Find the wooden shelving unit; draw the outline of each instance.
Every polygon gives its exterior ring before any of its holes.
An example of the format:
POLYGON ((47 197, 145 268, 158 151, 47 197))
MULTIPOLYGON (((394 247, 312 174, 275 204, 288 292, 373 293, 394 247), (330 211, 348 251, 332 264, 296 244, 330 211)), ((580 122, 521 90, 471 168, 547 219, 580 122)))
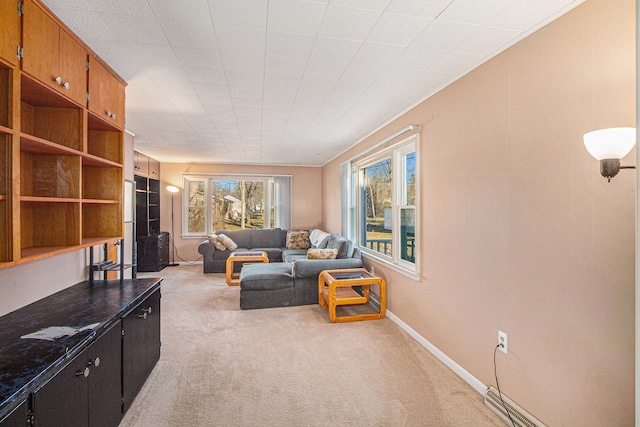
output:
POLYGON ((24 0, 24 15, 18 15, 18 0, 7 0, 0 5, 0 19, 7 30, 0 42, 0 268, 5 267, 122 239, 123 229, 124 91, 126 84, 38 0, 24 0), (15 55, 21 46, 25 55, 20 59, 15 55))

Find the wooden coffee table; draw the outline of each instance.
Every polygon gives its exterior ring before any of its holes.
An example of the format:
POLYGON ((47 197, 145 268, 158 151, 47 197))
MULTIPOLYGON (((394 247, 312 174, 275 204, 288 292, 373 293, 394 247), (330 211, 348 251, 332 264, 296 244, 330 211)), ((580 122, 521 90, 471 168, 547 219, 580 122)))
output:
POLYGON ((322 271, 318 277, 318 289, 319 303, 321 307, 328 308, 329 316, 331 322, 347 322, 365 320, 382 319, 385 315, 386 311, 386 284, 385 280, 368 272, 363 268, 356 269, 328 270, 322 271), (358 314, 341 316, 337 316, 336 312, 337 306, 350 305, 359 305, 368 304, 369 300, 371 285, 380 285, 380 309, 378 313, 358 314), (364 290, 362 295, 351 287, 360 285, 364 290))
POLYGON ((240 274, 234 272, 234 264, 240 262, 244 264, 259 262, 266 263, 270 263, 266 252, 262 251, 240 251, 238 252, 234 252, 226 259, 226 283, 230 286, 238 286, 240 283, 239 278, 240 274))

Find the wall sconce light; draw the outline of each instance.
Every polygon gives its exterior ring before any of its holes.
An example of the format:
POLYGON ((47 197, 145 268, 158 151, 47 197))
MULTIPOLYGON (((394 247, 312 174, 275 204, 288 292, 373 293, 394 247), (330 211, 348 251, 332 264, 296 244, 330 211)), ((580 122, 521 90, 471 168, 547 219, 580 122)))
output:
POLYGON ((167 191, 171 193, 171 247, 172 251, 171 256, 171 261, 168 265, 169 267, 178 266, 175 262, 175 252, 174 229, 174 197, 175 193, 179 192, 179 188, 172 185, 166 187, 167 191))
POLYGON ((611 178, 617 175, 620 169, 635 169, 635 166, 620 166, 620 159, 626 156, 634 146, 636 142, 636 128, 621 127, 619 128, 610 128, 593 131, 584 135, 584 143, 587 150, 595 159, 600 161, 600 171, 603 177, 607 178, 609 183, 611 178))

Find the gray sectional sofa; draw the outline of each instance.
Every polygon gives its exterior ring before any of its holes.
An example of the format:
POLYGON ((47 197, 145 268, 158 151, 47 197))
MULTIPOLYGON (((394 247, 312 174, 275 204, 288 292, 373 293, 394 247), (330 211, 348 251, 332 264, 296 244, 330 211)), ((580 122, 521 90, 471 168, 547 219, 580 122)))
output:
MULTIPOLYGON (((271 230, 252 230, 225 230, 219 232, 231 238, 238 246, 237 250, 258 250, 266 252, 269 258, 269 264, 251 264, 243 267, 240 276, 240 308, 247 309, 316 304, 318 300, 317 282, 319 273, 323 270, 357 268, 363 267, 360 250, 351 241, 337 234, 330 234, 314 247, 322 249, 337 249, 337 257, 333 259, 307 259, 307 251, 303 249, 286 249, 286 230, 275 229, 271 230)), ((204 273, 225 272, 226 260, 232 251, 219 251, 208 241, 200 243, 198 251, 204 256, 204 273)))

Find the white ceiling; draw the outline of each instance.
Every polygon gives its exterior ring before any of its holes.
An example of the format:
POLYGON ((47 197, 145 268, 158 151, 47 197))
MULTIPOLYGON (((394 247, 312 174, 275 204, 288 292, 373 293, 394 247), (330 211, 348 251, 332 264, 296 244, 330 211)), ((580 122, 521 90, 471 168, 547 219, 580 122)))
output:
POLYGON ((161 161, 294 165, 322 165, 403 112, 519 40, 579 4, 581 0, 111 0, 44 0, 45 4, 127 81, 126 128, 135 134, 135 148, 161 161))

